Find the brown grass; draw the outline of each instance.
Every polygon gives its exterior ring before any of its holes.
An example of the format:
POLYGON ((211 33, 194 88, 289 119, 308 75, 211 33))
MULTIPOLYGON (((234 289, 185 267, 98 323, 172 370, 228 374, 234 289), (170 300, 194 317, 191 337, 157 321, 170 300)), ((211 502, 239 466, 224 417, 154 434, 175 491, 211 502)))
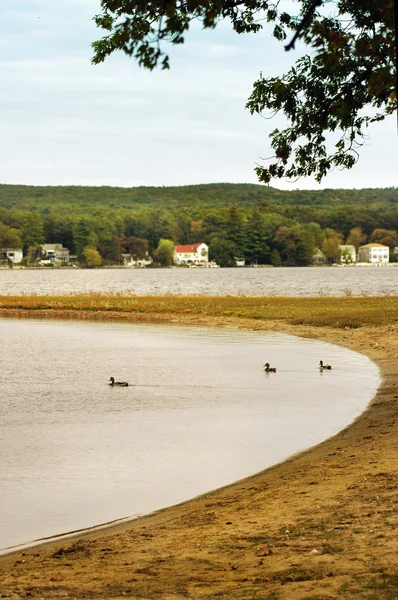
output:
MULTIPOLYGON (((366 297, 324 297, 298 298, 294 297, 198 296, 177 295, 155 296, 113 295, 105 294, 79 294, 75 295, 45 296, 30 295, 26 296, 0 296, 0 310, 2 314, 14 311, 48 312, 55 316, 60 312, 77 313, 93 313, 93 319, 97 313, 109 313, 108 317, 113 314, 136 317, 150 315, 167 320, 170 315, 185 317, 191 315, 220 318, 247 319, 262 321, 271 321, 280 320, 292 325, 329 326, 337 328, 355 328, 369 325, 380 326, 398 323, 398 296, 366 297)), ((97 318, 106 318, 106 314, 99 314, 97 318)))

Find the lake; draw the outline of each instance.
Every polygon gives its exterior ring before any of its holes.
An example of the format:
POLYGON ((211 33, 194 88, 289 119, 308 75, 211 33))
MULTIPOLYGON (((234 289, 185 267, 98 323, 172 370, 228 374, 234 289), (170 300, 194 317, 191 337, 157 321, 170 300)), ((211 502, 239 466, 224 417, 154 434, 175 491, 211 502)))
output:
POLYGON ((0 319, 2 350, 0 357, 0 377, 2 396, 0 407, 1 504, 0 523, 0 549, 29 544, 43 537, 54 536, 117 519, 137 516, 184 500, 255 473, 331 436, 353 421, 364 409, 375 393, 380 381, 377 366, 364 356, 334 345, 282 334, 224 329, 153 325, 0 319), (108 385, 110 376, 130 382, 129 388, 113 388, 108 385), (319 373, 319 359, 332 363, 333 370, 319 373), (277 373, 264 373, 263 366, 266 361, 277 368, 277 373))
POLYGON ((185 294, 216 295, 284 295, 288 296, 349 295, 381 295, 398 293, 398 267, 354 267, 286 268, 185 269, 170 268, 162 269, 48 269, 30 270, 18 269, 0 270, 0 295, 9 294, 40 294, 105 293, 123 293, 140 295, 185 294))

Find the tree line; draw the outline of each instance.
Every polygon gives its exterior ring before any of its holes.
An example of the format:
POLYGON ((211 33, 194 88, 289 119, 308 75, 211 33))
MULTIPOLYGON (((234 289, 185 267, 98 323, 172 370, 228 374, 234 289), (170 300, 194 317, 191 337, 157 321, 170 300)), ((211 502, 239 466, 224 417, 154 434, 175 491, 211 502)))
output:
POLYGON ((204 242, 209 245, 210 258, 222 266, 234 266, 236 258, 245 258, 247 264, 264 264, 302 266, 310 264, 314 249, 319 247, 330 262, 340 260, 340 244, 352 244, 357 247, 368 242, 377 242, 389 246, 392 252, 398 244, 398 190, 330 190, 326 193, 270 191, 261 186, 224 185, 188 186, 180 188, 147 188, 121 189, 123 201, 108 188, 104 196, 104 188, 59 188, 61 200, 51 192, 55 188, 27 188, 37 193, 29 195, 24 186, 0 186, 0 247, 23 247, 27 263, 33 263, 39 258, 41 245, 45 243, 61 243, 86 266, 121 264, 124 252, 140 259, 149 253, 157 263, 165 265, 170 263, 173 244, 204 242), (146 203, 128 201, 138 190, 146 190, 146 203), (210 199, 221 189, 223 199, 210 199), (195 196, 192 191, 195 187, 203 190, 195 196), (159 190, 162 195, 151 194, 149 190, 159 190), (176 198, 169 190, 178 190, 176 198), (88 200, 84 193, 84 189, 89 189, 88 200), (171 194, 175 202, 166 200, 171 194), (184 201, 184 190, 189 199, 184 201), (334 198, 327 201, 328 194, 334 198))

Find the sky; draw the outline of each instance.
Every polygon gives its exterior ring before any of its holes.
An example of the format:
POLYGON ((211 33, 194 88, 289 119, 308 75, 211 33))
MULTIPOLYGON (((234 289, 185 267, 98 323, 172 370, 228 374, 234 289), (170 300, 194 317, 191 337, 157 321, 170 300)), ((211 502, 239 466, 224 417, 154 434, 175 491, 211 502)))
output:
MULTIPOLYGON (((251 115, 244 106, 261 71, 264 76, 278 76, 290 67, 301 54, 299 49, 286 53, 282 45, 271 38, 269 28, 258 34, 236 35, 226 22, 212 31, 202 31, 198 26, 190 33, 184 45, 170 48, 171 71, 144 71, 131 59, 118 52, 101 65, 93 66, 91 42, 103 36, 91 19, 100 11, 100 0, 2 0, 0 6, 0 183, 36 185, 163 186, 221 182, 258 183, 254 167, 271 154, 268 135, 275 128, 284 126, 283 119, 251 115)), ((350 171, 333 171, 319 185, 311 177, 292 182, 279 180, 271 184, 279 189, 376 188, 398 186, 398 141, 396 117, 392 116, 369 130, 370 138, 362 149, 359 163, 350 171)))

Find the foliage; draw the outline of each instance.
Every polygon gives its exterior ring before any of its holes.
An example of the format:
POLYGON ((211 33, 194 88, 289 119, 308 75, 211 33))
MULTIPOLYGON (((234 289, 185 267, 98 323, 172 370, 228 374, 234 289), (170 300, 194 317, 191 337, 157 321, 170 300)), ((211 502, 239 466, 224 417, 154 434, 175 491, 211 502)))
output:
POLYGON ((174 249, 174 245, 173 241, 165 239, 160 239, 159 243, 154 253, 155 259, 159 262, 161 266, 170 266, 173 261, 174 249))
POLYGON ((0 221, 0 248, 21 248, 22 246, 21 232, 16 229, 3 224, 0 221))
POLYGON ((330 263, 336 262, 340 262, 341 254, 341 250, 339 245, 343 243, 342 237, 338 235, 332 230, 328 230, 326 236, 322 245, 322 251, 330 263))
POLYGON ((366 242, 367 237, 362 230, 362 228, 357 226, 351 229, 349 234, 347 238, 347 244, 352 245, 357 249, 361 245, 365 244, 366 242))
POLYGON ((25 249, 32 248, 37 248, 44 243, 45 239, 44 234, 43 221, 42 217, 39 213, 35 212, 31 212, 26 215, 24 224, 22 228, 22 238, 25 249))
MULTIPOLYGON (((29 244, 32 248, 31 259, 36 260, 41 243, 61 243, 84 262, 83 249, 92 246, 108 264, 121 264, 124 252, 143 259, 147 252, 152 256, 162 238, 172 243, 188 244, 203 241, 209 245, 211 258, 224 266, 234 266, 236 257, 244 257, 247 264, 308 265, 315 247, 322 249, 325 239, 333 235, 357 247, 368 240, 385 243, 394 249, 398 223, 398 189, 360 190, 282 191, 257 185, 223 184, 212 184, 174 188, 122 188, 58 187, 0 186, 0 239, 11 247, 25 245, 25 255, 29 244), (145 192, 145 205, 139 200, 145 192)), ((326 252, 330 259, 339 255, 331 249, 332 241, 327 241, 326 252)))
POLYGON ((42 258, 42 249, 40 245, 31 245, 28 249, 26 256, 23 260, 24 263, 29 266, 36 265, 39 263, 42 258))
MULTIPOLYGON (((262 76, 256 81, 247 105, 251 113, 267 111, 284 113, 291 124, 284 130, 275 129, 271 135, 271 146, 275 152, 274 161, 266 167, 258 166, 256 171, 260 181, 268 182, 273 178, 294 178, 312 175, 319 181, 333 168, 351 168, 358 160, 358 149, 363 143, 366 128, 370 123, 382 120, 396 109, 397 101, 395 87, 394 0, 336 0, 332 3, 298 1, 298 15, 287 13, 282 3, 271 4, 265 0, 208 2, 203 0, 154 0, 149 3, 138 0, 101 0, 102 12, 95 17, 96 24, 108 33, 103 38, 93 43, 95 64, 103 61, 117 49, 133 57, 139 65, 152 70, 159 64, 164 69, 169 69, 169 57, 163 50, 164 43, 183 44, 186 33, 194 20, 199 20, 204 28, 215 28, 221 19, 229 20, 237 33, 258 32, 266 21, 272 24, 272 35, 281 42, 296 29, 294 40, 298 38, 310 49, 310 53, 301 57, 289 71, 280 77, 266 78, 262 76), (339 139, 332 141, 332 150, 328 149, 325 132, 339 132, 339 139)), ((288 45, 287 49, 294 46, 294 42, 288 45)))
POLYGON ((379 243, 383 245, 389 246, 391 251, 398 246, 398 235, 397 231, 380 228, 376 228, 372 233, 371 238, 371 242, 379 243))
POLYGON ((209 259, 214 261, 222 267, 230 267, 235 266, 235 257, 237 253, 237 248, 233 241, 224 238, 217 235, 218 234, 213 234, 210 241, 209 250, 209 259))
POLYGON ((340 258, 341 256, 341 262, 345 264, 350 264, 353 262, 353 258, 349 248, 346 247, 341 250, 340 258))
POLYGON ((87 267, 91 268, 94 267, 99 266, 102 264, 102 260, 101 256, 97 250, 91 247, 87 247, 83 249, 82 253, 86 263, 87 267))
POLYGON ((92 228, 91 224, 87 218, 80 218, 73 228, 73 233, 74 247, 76 254, 81 255, 84 253, 84 249, 88 247, 92 248, 96 248, 98 244, 98 237, 92 228))

